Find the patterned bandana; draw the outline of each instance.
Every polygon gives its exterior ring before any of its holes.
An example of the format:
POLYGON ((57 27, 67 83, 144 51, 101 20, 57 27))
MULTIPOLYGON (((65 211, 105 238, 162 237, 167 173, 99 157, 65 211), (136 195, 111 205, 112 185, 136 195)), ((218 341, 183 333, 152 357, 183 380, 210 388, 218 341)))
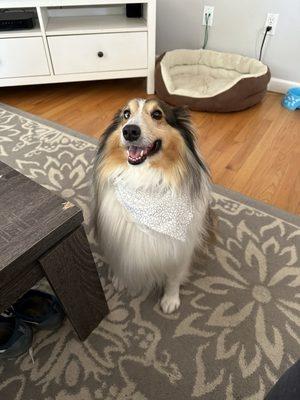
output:
POLYGON ((193 217, 193 208, 190 198, 185 194, 175 194, 168 189, 154 191, 132 188, 121 179, 123 178, 116 178, 113 184, 115 188, 118 200, 129 213, 137 223, 157 232, 162 233, 178 240, 185 242, 187 233, 188 227, 193 217))

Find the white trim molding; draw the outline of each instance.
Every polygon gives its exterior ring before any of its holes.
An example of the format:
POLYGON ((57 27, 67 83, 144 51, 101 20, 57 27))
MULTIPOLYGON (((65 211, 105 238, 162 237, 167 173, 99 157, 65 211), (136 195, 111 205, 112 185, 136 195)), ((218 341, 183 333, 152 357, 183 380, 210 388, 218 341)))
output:
POLYGON ((300 82, 290 81, 272 77, 268 85, 268 86, 267 90, 270 91, 278 93, 282 93, 285 94, 288 90, 289 89, 293 87, 300 87, 300 82))

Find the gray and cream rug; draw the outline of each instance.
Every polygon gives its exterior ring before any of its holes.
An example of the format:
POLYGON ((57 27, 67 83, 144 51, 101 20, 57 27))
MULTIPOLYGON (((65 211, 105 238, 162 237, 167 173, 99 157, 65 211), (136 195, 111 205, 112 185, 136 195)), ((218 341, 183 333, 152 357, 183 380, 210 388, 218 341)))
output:
MULTIPOLYGON (((34 339, 34 365, 28 355, 0 364, 0 399, 7 400, 89 400, 95 399, 174 400, 196 399, 261 400, 283 372, 300 357, 300 218, 283 212, 219 187, 215 187, 213 206, 218 216, 219 232, 216 242, 194 267, 189 281, 182 290, 182 307, 174 315, 164 316, 157 305, 158 293, 134 298, 114 292, 99 257, 95 254, 111 312, 84 344, 80 343, 67 320, 58 332, 38 332, 34 339)), ((89 233, 89 180, 97 141, 4 105, 0 105, 0 159, 41 184, 80 206, 84 211, 87 230, 89 233)))

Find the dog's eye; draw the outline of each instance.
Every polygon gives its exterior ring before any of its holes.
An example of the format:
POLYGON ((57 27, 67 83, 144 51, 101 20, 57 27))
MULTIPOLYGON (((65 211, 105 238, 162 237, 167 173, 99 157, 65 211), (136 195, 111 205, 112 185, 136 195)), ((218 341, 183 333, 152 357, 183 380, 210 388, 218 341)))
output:
POLYGON ((129 110, 125 110, 123 114, 123 115, 125 119, 129 119, 129 118, 131 114, 129 110))
POLYGON ((151 116, 153 119, 160 120, 162 117, 162 112, 159 110, 154 110, 151 114, 151 116))

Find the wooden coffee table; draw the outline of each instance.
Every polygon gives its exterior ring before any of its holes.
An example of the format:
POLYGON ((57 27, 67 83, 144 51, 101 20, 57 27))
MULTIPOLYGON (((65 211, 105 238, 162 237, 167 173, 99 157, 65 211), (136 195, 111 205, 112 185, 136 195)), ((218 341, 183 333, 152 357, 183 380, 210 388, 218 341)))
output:
POLYGON ((63 306, 70 321, 81 340, 85 340, 108 312, 107 304, 82 223, 83 217, 81 210, 0 161, 0 313, 13 303, 45 275, 63 306))

